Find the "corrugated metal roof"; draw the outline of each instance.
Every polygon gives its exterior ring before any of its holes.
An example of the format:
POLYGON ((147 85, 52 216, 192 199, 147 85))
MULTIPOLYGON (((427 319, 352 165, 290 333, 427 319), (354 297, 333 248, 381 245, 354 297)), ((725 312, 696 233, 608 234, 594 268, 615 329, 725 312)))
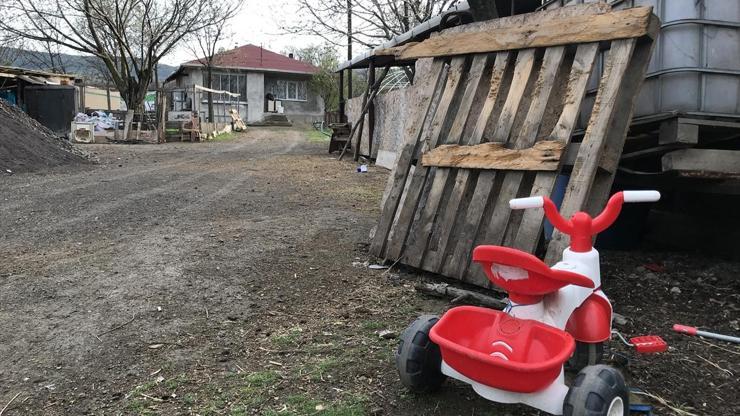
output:
POLYGON ((379 65, 384 65, 389 63, 404 64, 404 62, 393 62, 393 57, 383 56, 375 56, 375 51, 388 48, 399 46, 413 41, 417 41, 427 37, 432 33, 439 30, 441 25, 447 21, 452 15, 469 14, 470 7, 467 1, 461 1, 460 3, 446 10, 442 13, 416 26, 410 30, 394 37, 388 41, 376 47, 354 57, 350 60, 344 62, 337 67, 336 72, 346 69, 361 68, 367 67, 370 59, 374 57, 382 62, 375 62, 379 65))

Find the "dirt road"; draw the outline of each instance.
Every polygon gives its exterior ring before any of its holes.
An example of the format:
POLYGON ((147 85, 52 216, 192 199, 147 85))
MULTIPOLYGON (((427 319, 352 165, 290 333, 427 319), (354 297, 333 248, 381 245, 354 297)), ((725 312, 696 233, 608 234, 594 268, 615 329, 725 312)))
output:
MULTIPOLYGON (((429 397, 410 396, 399 384, 392 361, 396 340, 380 338, 377 332, 388 329, 397 333, 419 313, 444 311, 448 303, 424 298, 414 292, 409 274, 367 269, 367 236, 378 217, 378 205, 388 172, 372 168, 368 174, 355 173, 355 163, 337 161, 325 154, 326 143, 309 139, 302 130, 254 130, 229 141, 142 146, 97 145, 86 147, 101 159, 100 165, 51 172, 0 177, 0 408, 15 398, 3 415, 143 414, 322 415, 437 415, 538 414, 516 406, 494 406, 479 399, 464 385, 450 382, 443 393, 429 397)), ((737 358, 718 362, 733 372, 737 367, 737 358)), ((737 386, 719 372, 717 384, 737 386)), ((629 268, 644 260, 628 258, 629 268)))
POLYGON ((159 413, 163 414, 262 413, 284 409, 301 414, 320 405, 351 413, 369 411, 378 397, 368 397, 366 387, 336 386, 349 360, 367 373, 344 375, 353 379, 363 376, 372 388, 378 369, 386 366, 395 341, 383 340, 373 333, 387 324, 372 318, 377 309, 391 310, 387 301, 394 289, 375 302, 374 286, 382 273, 351 265, 366 260, 364 245, 374 220, 386 173, 372 169, 368 174, 354 173, 355 164, 329 159, 325 143, 309 142, 303 132, 292 130, 257 130, 231 141, 197 144, 169 144, 161 146, 122 146, 102 145, 85 147, 99 156, 101 165, 64 172, 1 177, 0 234, 0 405, 20 393, 6 414, 159 413))

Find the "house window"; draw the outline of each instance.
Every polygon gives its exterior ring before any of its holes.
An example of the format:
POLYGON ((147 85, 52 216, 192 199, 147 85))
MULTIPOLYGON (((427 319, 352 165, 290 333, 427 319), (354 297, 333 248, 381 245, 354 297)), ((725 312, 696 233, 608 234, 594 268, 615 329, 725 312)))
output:
MULTIPOLYGON (((212 89, 226 91, 237 94, 240 94, 239 101, 243 102, 247 102, 247 82, 246 75, 242 74, 214 73, 212 75, 212 89)), ((207 87, 207 74, 204 70, 203 75, 203 85, 207 87)))
POLYGON ((306 81, 286 80, 273 80, 269 79, 265 81, 265 92, 273 95, 277 100, 302 101, 307 101, 307 85, 306 81))

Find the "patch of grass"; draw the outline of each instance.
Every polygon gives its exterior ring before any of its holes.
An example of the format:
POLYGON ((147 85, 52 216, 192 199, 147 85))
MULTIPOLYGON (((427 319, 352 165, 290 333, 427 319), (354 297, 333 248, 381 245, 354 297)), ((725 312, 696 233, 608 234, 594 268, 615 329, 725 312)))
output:
POLYGON ((189 406, 191 406, 196 403, 196 396, 191 393, 187 393, 182 397, 183 403, 189 406))
POLYGON ((134 414, 143 415, 149 415, 153 414, 150 409, 146 408, 147 404, 146 401, 141 396, 142 393, 146 393, 158 385, 155 381, 151 381, 136 387, 127 395, 130 399, 126 406, 126 408, 134 414))
POLYGON ((379 330, 385 327, 386 325, 385 323, 377 321, 375 321, 369 320, 371 321, 366 321, 362 322, 361 327, 366 330, 373 331, 379 330))
POLYGON ((178 376, 164 380, 163 384, 166 389, 171 390, 175 390, 180 387, 190 382, 191 381, 186 374, 180 374, 178 376))
POLYGON ((313 128, 311 128, 306 130, 306 135, 309 142, 318 143, 328 142, 330 140, 330 136, 328 136, 325 134, 313 128))
POLYGON ((280 347, 285 347, 293 345, 297 343, 300 338, 303 329, 297 326, 291 328, 284 332, 274 335, 270 338, 271 342, 280 347))
POLYGON ((250 387, 265 387, 269 386, 273 384, 277 381, 278 377, 277 373, 273 371, 264 371, 260 372, 256 372, 248 374, 245 378, 250 387))
POLYGON ((352 364, 350 359, 342 357, 342 358, 331 356, 333 357, 327 357, 312 365, 308 366, 307 371, 308 376, 311 381, 324 381, 324 377, 331 377, 331 373, 335 372, 340 369, 347 367, 352 364))
POLYGON ((234 133, 230 132, 228 133, 224 133, 216 136, 211 140, 216 141, 226 141, 234 139, 236 136, 234 133))
POLYGON ((265 413, 266 416, 303 416, 307 415, 328 416, 362 416, 367 414, 367 398, 357 395, 353 395, 339 401, 328 403, 315 398, 312 398, 305 394, 289 396, 286 400, 287 410, 284 411, 270 410, 265 413))

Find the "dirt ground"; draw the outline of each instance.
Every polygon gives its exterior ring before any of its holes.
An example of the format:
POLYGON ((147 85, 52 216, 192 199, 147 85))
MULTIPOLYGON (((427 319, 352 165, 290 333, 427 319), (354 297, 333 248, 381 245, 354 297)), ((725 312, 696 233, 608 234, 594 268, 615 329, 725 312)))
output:
MULTIPOLYGON (((0 409, 12 401, 2 415, 152 414, 175 415, 530 415, 539 414, 521 406, 496 405, 478 398, 468 386, 452 381, 431 397, 409 394, 400 386, 392 360, 397 340, 378 337, 379 330, 399 332, 420 313, 444 313, 448 301, 424 297, 413 290, 413 283, 423 277, 402 269, 389 271, 368 269, 367 238, 378 217, 378 206, 388 172, 371 167, 368 174, 355 173, 356 163, 328 156, 326 142, 304 131, 289 129, 254 129, 224 141, 158 145, 86 145, 101 163, 58 171, 0 177, 0 409)), ((609 360, 621 368, 631 384, 658 398, 643 398, 656 406, 656 414, 740 415, 737 374, 740 370, 740 347, 672 334, 669 329, 673 322, 700 325, 726 333, 738 334, 740 263, 697 256, 649 251, 603 254, 604 289, 627 322, 615 327, 627 335, 662 334, 672 347, 668 353, 639 357, 613 340, 609 360)))

